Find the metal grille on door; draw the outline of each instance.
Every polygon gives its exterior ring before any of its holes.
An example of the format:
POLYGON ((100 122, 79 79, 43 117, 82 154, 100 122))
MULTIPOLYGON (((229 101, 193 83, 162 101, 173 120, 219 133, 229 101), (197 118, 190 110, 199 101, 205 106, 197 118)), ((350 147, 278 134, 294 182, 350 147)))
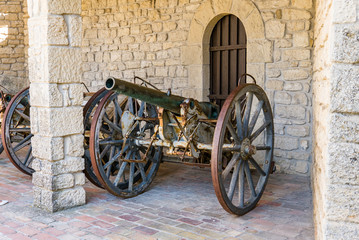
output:
MULTIPOLYGON (((209 98, 211 102, 215 102, 221 107, 225 100, 232 90, 234 90, 238 84, 238 81, 242 74, 246 73, 246 35, 244 27, 241 21, 235 15, 227 15, 218 22, 214 28, 211 36, 210 47, 210 93, 209 98)), ((245 78, 241 81, 245 82, 245 78)))

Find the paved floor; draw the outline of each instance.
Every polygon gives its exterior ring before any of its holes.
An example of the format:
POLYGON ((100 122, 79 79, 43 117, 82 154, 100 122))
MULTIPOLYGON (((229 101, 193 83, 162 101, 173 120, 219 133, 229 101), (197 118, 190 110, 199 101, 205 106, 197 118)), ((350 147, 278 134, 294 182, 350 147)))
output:
POLYGON ((311 194, 309 179, 293 175, 275 174, 271 176, 264 195, 256 209, 242 217, 233 216, 224 211, 217 201, 211 182, 210 169, 203 169, 171 163, 164 163, 150 189, 142 195, 126 200, 115 197, 103 190, 96 188, 88 182, 85 187, 87 192, 87 205, 53 214, 47 213, 32 207, 32 189, 31 178, 17 171, 1 154, 0 159, 0 200, 7 199, 9 203, 0 207, 0 239, 44 239, 48 240, 57 239, 65 240, 78 239, 224 239, 313 239, 313 232, 311 194))

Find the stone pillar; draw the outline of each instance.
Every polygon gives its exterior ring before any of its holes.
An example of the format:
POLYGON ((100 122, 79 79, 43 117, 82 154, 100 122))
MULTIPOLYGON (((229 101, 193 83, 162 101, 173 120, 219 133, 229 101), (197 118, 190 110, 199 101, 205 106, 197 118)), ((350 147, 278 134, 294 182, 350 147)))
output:
POLYGON ((82 37, 81 0, 28 0, 28 7, 30 18, 28 22, 29 30, 29 70, 31 109, 31 131, 34 135, 32 139, 33 156, 37 159, 33 160, 33 167, 36 171, 33 175, 34 205, 51 212, 85 204, 85 192, 82 186, 85 182, 85 177, 82 171, 84 167, 83 152, 83 118, 82 114, 83 88, 81 84, 81 41, 82 37))
POLYGON ((313 87, 314 99, 314 143, 313 190, 314 216, 316 231, 316 239, 357 239, 359 232, 359 183, 358 179, 359 169, 359 96, 358 92, 359 86, 359 21, 358 17, 359 2, 355 0, 317 0, 316 5, 316 18, 313 87))

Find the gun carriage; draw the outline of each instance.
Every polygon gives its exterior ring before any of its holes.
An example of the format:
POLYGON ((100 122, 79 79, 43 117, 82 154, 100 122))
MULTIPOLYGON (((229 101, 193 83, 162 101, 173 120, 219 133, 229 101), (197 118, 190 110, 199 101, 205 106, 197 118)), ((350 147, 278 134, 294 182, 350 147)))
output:
POLYGON ((224 209, 233 214, 242 215, 253 209, 261 198, 270 174, 274 166, 272 161, 274 140, 273 119, 270 104, 265 93, 256 83, 246 84, 241 84, 229 95, 220 111, 218 105, 208 102, 200 102, 194 99, 173 95, 169 92, 165 93, 160 91, 153 86, 149 88, 113 78, 108 78, 105 85, 108 92, 99 103, 92 120, 89 145, 92 167, 100 185, 116 196, 125 197, 133 197, 145 191, 153 180, 161 162, 163 154, 167 156, 179 156, 179 161, 189 165, 206 166, 211 167, 212 180, 217 198, 224 209))

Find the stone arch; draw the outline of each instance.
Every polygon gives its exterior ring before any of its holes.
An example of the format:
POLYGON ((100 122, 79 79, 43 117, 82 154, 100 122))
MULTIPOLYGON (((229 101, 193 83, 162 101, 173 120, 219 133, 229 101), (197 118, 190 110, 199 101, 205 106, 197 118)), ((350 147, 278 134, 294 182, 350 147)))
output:
POLYGON ((201 4, 193 18, 190 27, 189 34, 187 40, 187 45, 182 48, 182 63, 188 66, 189 86, 192 89, 193 97, 200 98, 200 100, 206 100, 209 93, 209 44, 212 31, 216 23, 225 15, 232 14, 238 17, 242 22, 246 30, 247 38, 247 72, 255 76, 259 84, 263 87, 265 75, 265 62, 272 62, 272 54, 273 50, 272 42, 267 40, 265 36, 264 22, 259 11, 252 1, 248 0, 232 0, 214 1, 208 0, 201 4))

